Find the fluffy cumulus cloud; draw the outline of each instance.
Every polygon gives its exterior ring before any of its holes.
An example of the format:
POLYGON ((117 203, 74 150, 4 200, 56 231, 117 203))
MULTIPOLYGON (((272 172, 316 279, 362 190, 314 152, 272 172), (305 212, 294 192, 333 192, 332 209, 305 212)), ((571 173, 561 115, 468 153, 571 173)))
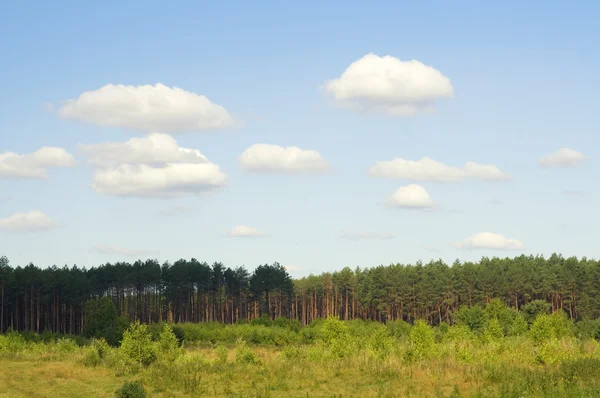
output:
POLYGON ((581 162, 588 158, 587 156, 575 150, 567 148, 562 148, 557 151, 551 154, 547 154, 540 159, 538 163, 541 167, 575 167, 579 166, 581 162))
POLYGON ((98 254, 107 255, 114 255, 130 257, 146 257, 154 255, 160 253, 156 250, 146 250, 128 249, 120 247, 115 246, 101 245, 97 245, 90 249, 90 252, 98 254))
POLYGON ((52 147, 43 147, 32 153, 23 155, 11 152, 0 153, 0 178, 20 178, 43 179, 47 178, 47 170, 51 168, 68 167, 74 166, 76 162, 74 158, 62 148, 52 147))
POLYGON ((169 135, 160 133, 152 133, 145 137, 141 138, 133 138, 125 142, 110 142, 98 144, 84 145, 79 145, 79 150, 88 156, 88 163, 95 166, 113 166, 121 164, 148 164, 161 165, 169 163, 188 163, 192 164, 201 163, 208 163, 208 159, 197 150, 180 147, 175 138, 169 135))
POLYGON ((276 145, 264 144, 254 144, 243 152, 239 158, 240 164, 244 170, 256 172, 290 173, 288 174, 301 173, 317 174, 330 172, 330 166, 327 161, 323 158, 319 152, 312 150, 305 150, 294 146, 284 147, 276 145))
POLYGON ((0 231, 20 233, 29 232, 33 232, 47 230, 57 227, 57 225, 51 218, 40 211, 31 211, 24 213, 17 213, 5 218, 0 219, 0 231))
POLYGON ((470 161, 465 163, 463 167, 455 167, 444 164, 427 157, 421 159, 417 161, 407 160, 400 157, 390 161, 378 161, 368 169, 369 176, 420 181, 459 182, 468 179, 474 179, 488 181, 506 181, 512 179, 511 175, 503 172, 496 165, 488 165, 475 163, 470 161))
POLYGON ((355 241, 360 240, 385 240, 394 238, 394 235, 390 233, 366 232, 354 232, 342 230, 339 234, 339 238, 349 240, 355 241))
POLYGON ((400 208, 428 208, 433 207, 434 203, 427 192, 422 186, 415 184, 411 184, 400 188, 399 188, 386 200, 385 205, 389 207, 400 208))
POLYGON ((267 237, 270 235, 260 232, 254 228, 242 225, 237 225, 229 232, 229 236, 233 237, 246 238, 254 238, 267 237))
POLYGON ((155 86, 145 85, 137 86, 108 84, 96 90, 84 92, 77 98, 64 101, 58 109, 58 115, 62 118, 80 120, 102 126, 118 127, 148 132, 157 131, 169 133, 175 133, 219 129, 230 127, 234 125, 234 120, 227 110, 223 107, 210 101, 207 97, 175 87, 170 88, 158 82, 155 86))
POLYGON ((360 111, 372 111, 381 112, 397 116, 410 116, 425 111, 432 111, 436 100, 441 98, 453 96, 453 87, 449 78, 445 76, 439 71, 417 60, 403 61, 389 55, 381 57, 371 53, 352 63, 343 73, 340 77, 326 82, 324 88, 326 93, 330 95, 338 104, 360 111))
POLYGON ((474 249, 508 250, 521 250, 525 248, 524 244, 517 240, 508 238, 500 234, 488 232, 482 232, 470 236, 463 241, 451 244, 456 248, 469 250, 474 249))
POLYGON ((87 155, 89 163, 94 167, 93 188, 100 193, 117 196, 150 197, 177 197, 188 194, 196 194, 209 192, 220 188, 226 185, 227 177, 221 170, 219 166, 211 162, 197 150, 180 147, 175 139, 168 135, 155 133, 142 138, 134 138, 124 142, 117 142, 89 145, 80 145, 80 150, 87 155))

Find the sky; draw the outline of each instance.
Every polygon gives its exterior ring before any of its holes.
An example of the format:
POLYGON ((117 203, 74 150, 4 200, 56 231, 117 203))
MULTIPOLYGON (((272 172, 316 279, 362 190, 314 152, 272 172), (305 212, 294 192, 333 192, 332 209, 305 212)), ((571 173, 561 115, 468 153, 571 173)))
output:
POLYGON ((96 266, 108 262, 155 258, 162 262, 190 258, 250 268, 279 261, 294 276, 382 264, 427 262, 433 259, 475 261, 484 256, 552 255, 599 257, 597 237, 600 165, 598 90, 600 86, 599 4, 595 2, 483 2, 282 2, 142 2, 82 2, 9 2, 0 6, 0 251, 13 264, 96 266))

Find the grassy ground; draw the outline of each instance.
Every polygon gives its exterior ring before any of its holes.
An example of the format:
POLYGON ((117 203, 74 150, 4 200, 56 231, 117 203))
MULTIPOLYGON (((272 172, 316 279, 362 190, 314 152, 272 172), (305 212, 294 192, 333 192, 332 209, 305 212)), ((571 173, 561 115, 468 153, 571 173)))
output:
MULTIPOLYGON (((178 348, 176 336, 167 329, 154 341, 143 325, 137 326, 132 333, 127 333, 120 348, 111 348, 102 342, 80 347, 72 340, 59 340, 55 342, 28 342, 20 335, 0 336, 0 397, 115 397, 115 391, 127 381, 141 381, 150 397, 181 397, 188 396, 221 397, 446 397, 600 397, 600 343, 592 339, 579 339, 568 333, 558 334, 551 323, 539 323, 547 329, 533 327, 523 335, 506 337, 493 325, 477 335, 462 327, 451 327, 437 333, 424 323, 413 326, 407 338, 397 338, 381 325, 373 324, 354 330, 341 321, 329 320, 312 343, 286 343, 279 346, 251 344, 241 338, 235 343, 204 343, 200 346, 188 345, 184 349, 178 348)), ((246 333, 246 326, 239 331, 246 333)))

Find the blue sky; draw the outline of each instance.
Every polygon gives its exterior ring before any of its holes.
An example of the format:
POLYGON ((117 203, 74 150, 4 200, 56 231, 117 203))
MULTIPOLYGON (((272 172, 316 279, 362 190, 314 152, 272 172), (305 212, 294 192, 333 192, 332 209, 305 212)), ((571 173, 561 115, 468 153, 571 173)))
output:
POLYGON ((112 2, 48 4, 44 1, 4 4, 0 13, 0 87, 0 153, 30 154, 45 146, 61 148, 76 159, 76 166, 48 169, 47 179, 0 177, 0 221, 19 213, 39 211, 52 220, 52 227, 15 233, 14 222, 0 230, 0 252, 16 264, 93 266, 109 261, 154 257, 162 261, 194 257, 231 266, 281 262, 298 276, 349 267, 445 259, 475 260, 485 255, 552 254, 599 257, 595 232, 600 216, 594 205, 598 195, 598 98, 600 58, 598 48, 600 6, 595 3, 504 2, 493 5, 479 2, 404 4, 393 2, 304 2, 218 3, 178 2, 168 7, 158 2, 112 2), (226 186, 208 194, 163 198, 123 197, 93 189, 94 169, 78 146, 145 138, 144 131, 60 117, 61 104, 109 84, 137 86, 160 84, 207 97, 244 125, 208 131, 187 131, 173 136, 180 147, 197 149, 228 176, 226 186), (338 106, 327 92, 325 82, 340 78, 348 66, 371 53, 404 61, 417 60, 451 80, 453 98, 435 98, 432 111, 401 116, 380 112, 362 112, 338 106), (458 168, 469 161, 496 167, 513 178, 503 182, 467 179, 459 183, 373 177, 367 171, 378 161, 401 159, 416 161, 424 157, 458 168), (253 172, 240 165, 239 156, 255 143, 317 151, 334 173, 253 172), (386 198, 408 184, 419 184, 436 204, 434 208, 385 207, 386 198), (481 235, 471 251, 452 245, 485 231, 522 243, 515 250, 492 248, 481 235), (567 147, 587 157, 575 166, 539 167, 539 159, 567 147), (268 236, 234 237, 229 235, 236 226, 250 227, 268 236), (342 229, 357 237, 373 236, 386 239, 341 239, 342 229))

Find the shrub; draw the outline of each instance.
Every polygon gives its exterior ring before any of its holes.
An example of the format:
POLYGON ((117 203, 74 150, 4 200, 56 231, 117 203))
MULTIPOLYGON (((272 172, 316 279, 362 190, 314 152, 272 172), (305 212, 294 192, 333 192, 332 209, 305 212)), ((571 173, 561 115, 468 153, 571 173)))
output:
POLYGON ((217 363, 222 365, 227 364, 229 351, 225 346, 221 345, 219 345, 215 350, 216 355, 217 359, 217 363))
POLYGON ((517 316, 517 312, 513 309, 509 307, 501 300, 496 298, 491 300, 485 307, 485 312, 488 319, 496 319, 503 330, 503 334, 508 334, 510 330, 516 316, 517 316))
POLYGON ((528 331, 529 327, 529 325, 526 320, 524 316, 522 314, 518 314, 515 318, 512 324, 508 334, 511 336, 519 336, 524 334, 528 331))
POLYGON ((342 321, 337 317, 330 316, 325 322, 322 330, 323 340, 324 343, 332 355, 339 358, 348 356, 353 352, 355 345, 351 335, 347 324, 342 321))
POLYGON ((151 337, 147 329, 147 325, 142 324, 138 321, 133 324, 125 331, 119 351, 125 359, 141 365, 146 366, 153 362, 156 358, 156 345, 151 341, 151 337))
POLYGON ((387 357, 391 352, 394 346, 394 341, 388 329, 381 325, 376 325, 374 331, 368 339, 367 344, 368 348, 375 353, 378 357, 383 358, 387 357))
POLYGON ((128 321, 124 318, 118 318, 115 305, 110 297, 105 296, 97 300, 88 300, 85 304, 85 314, 84 333, 87 338, 104 338, 111 346, 116 346, 120 343, 124 331, 128 326, 128 321))
POLYGON ((501 325, 499 320, 496 318, 492 318, 494 319, 489 320, 483 330, 483 340, 486 342, 491 342, 496 341, 504 337, 504 331, 501 325))
POLYGON ((262 314, 260 317, 256 318, 251 321, 251 325, 255 325, 272 326, 273 324, 273 322, 267 314, 262 314))
POLYGON ((463 324, 469 327, 470 330, 476 332, 480 331, 485 326, 487 319, 487 314, 482 307, 476 305, 471 307, 462 306, 455 314, 456 322, 458 324, 463 324))
POLYGON ((389 330, 392 336, 399 338, 408 338, 412 326, 409 323, 402 320, 397 320, 395 321, 390 321, 386 323, 386 326, 389 330))
POLYGON ((410 342, 411 348, 409 357, 419 359, 430 357, 433 353, 435 345, 433 329, 425 322, 421 320, 417 320, 411 330, 410 337, 410 342))
POLYGON ((551 315, 542 314, 537 317, 531 326, 529 333, 534 343, 539 344, 551 339, 557 339, 568 336, 572 334, 571 323, 566 317, 564 313, 560 314, 559 313, 551 315))
POLYGON ((525 318, 525 319, 531 326, 536 319, 540 315, 545 314, 549 314, 550 310, 550 304, 543 300, 534 300, 526 304, 521 307, 521 312, 525 318))
POLYGON ((245 341, 239 340, 237 344, 236 353, 236 363, 245 364, 258 364, 260 361, 258 357, 254 351, 249 347, 245 341))
POLYGON ((163 329, 159 336, 158 346, 161 357, 170 362, 174 361, 182 352, 179 346, 179 342, 172 329, 169 325, 164 325, 163 329))
POLYGON ((449 328, 448 331, 444 337, 445 340, 452 341, 469 342, 473 341, 476 337, 469 327, 466 325, 457 324, 459 325, 454 325, 449 328))
POLYGON ((148 396, 141 382, 137 381, 135 382, 127 382, 122 385, 116 392, 115 396, 118 398, 144 398, 148 396))

